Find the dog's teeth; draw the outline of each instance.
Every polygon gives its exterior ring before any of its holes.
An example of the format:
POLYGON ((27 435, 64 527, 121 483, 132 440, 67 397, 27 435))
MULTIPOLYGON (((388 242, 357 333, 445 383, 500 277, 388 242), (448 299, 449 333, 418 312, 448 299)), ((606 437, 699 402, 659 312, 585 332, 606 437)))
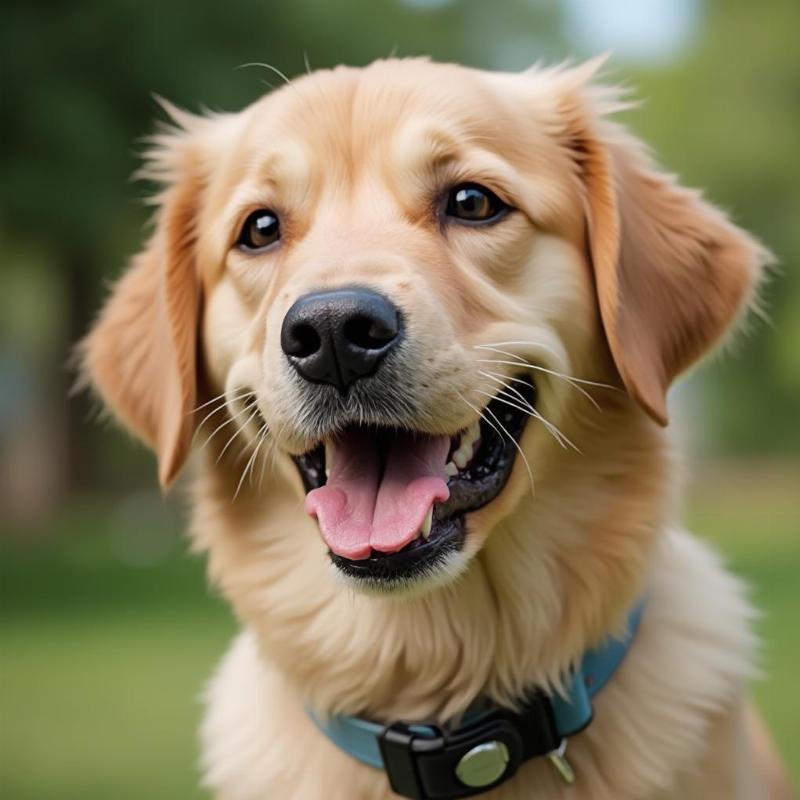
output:
POLYGON ((460 448, 467 446, 471 449, 472 445, 480 438, 480 424, 476 420, 464 433, 461 439, 460 448))
POLYGON ((452 454, 452 459, 458 468, 462 469, 466 467, 469 461, 471 454, 471 446, 469 451, 460 448, 452 454))
POLYGON ((480 426, 479 422, 475 422, 465 429, 461 434, 458 440, 455 444, 451 458, 455 464, 459 469, 463 469, 469 462, 473 456, 475 443, 480 439, 480 426))
POLYGON ((461 433, 458 439, 453 444, 453 450, 451 455, 451 459, 445 466, 445 472, 448 477, 452 477, 456 475, 459 470, 463 469, 468 465, 474 454, 476 442, 480 440, 480 424, 477 420, 461 433))
POLYGON ((325 459, 325 471, 326 477, 329 477, 333 464, 333 456, 332 449, 329 445, 324 447, 325 459))
POLYGON ((421 529, 421 533, 423 538, 427 539, 430 535, 432 526, 433 505, 428 510, 421 529))

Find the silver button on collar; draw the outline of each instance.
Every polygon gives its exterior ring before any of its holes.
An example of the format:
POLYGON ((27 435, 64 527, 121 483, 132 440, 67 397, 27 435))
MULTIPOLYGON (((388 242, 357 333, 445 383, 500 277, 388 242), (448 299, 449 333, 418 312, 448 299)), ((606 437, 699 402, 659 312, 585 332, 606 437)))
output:
POLYGON ((482 787, 490 785, 499 779, 505 773, 509 760, 509 753, 505 744, 498 741, 490 741, 476 746, 465 753, 457 764, 455 772, 459 780, 465 785, 471 787, 482 787))

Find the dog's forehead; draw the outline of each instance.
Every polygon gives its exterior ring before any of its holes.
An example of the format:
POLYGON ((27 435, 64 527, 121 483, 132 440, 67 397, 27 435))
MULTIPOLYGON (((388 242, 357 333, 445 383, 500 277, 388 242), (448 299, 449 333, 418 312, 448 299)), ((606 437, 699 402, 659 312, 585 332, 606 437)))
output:
MULTIPOLYGON (((248 112, 249 121, 245 142, 265 159, 278 163, 274 154, 301 151, 307 155, 325 157, 329 163, 348 171, 371 164, 370 156, 405 155, 409 150, 426 151, 436 158, 446 149, 455 149, 461 144, 484 144, 488 147, 501 138, 504 123, 508 118, 506 97, 492 85, 485 73, 457 66, 412 60, 379 62, 364 68, 345 68, 316 72, 293 81, 255 104, 248 112)), ((289 167, 297 160, 288 157, 289 167)))

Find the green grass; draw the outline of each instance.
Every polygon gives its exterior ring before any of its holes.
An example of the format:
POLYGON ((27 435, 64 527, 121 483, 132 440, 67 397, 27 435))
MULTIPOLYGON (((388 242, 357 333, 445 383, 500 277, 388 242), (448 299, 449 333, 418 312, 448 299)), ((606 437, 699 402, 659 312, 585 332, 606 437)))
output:
POLYGON ((800 786, 800 691, 797 680, 800 669, 800 626, 797 621, 800 608, 800 500, 798 496, 800 477, 796 468, 772 467, 754 464, 743 470, 728 471, 721 475, 706 475, 693 491, 688 519, 692 529, 712 541, 726 557, 732 570, 748 581, 753 603, 760 612, 757 628, 762 642, 761 657, 762 679, 753 684, 753 693, 790 768, 796 784, 800 786))
MULTIPOLYGON (((120 521, 107 506, 97 503, 74 504, 45 538, 22 541, 0 536, 0 784, 4 800, 121 800, 163 797, 173 800, 204 797, 197 787, 196 736, 202 687, 235 628, 227 609, 206 590, 202 561, 184 554, 178 543, 154 565, 134 567, 121 561, 119 541, 111 531, 120 521)), ((787 759, 800 779, 800 694, 796 679, 800 665, 800 641, 796 634, 797 586, 800 569, 800 511, 791 480, 759 492, 728 477, 703 481, 694 493, 689 516, 693 528, 712 539, 728 554, 732 567, 754 585, 754 601, 765 612, 758 626, 765 642, 764 665, 770 677, 754 685, 754 692, 787 759)), ((143 535, 175 541, 177 521, 153 523, 143 535)))
MULTIPOLYGON (((201 560, 182 554, 178 547, 155 567, 128 567, 115 557, 114 539, 101 530, 109 514, 90 508, 78 510, 62 521, 54 541, 17 544, 0 540, 0 794, 6 800, 141 800, 145 798, 201 798, 204 794, 197 788, 196 731, 200 715, 199 695, 208 676, 236 627, 222 603, 208 596, 201 560)), ((156 533, 174 537, 174 527, 156 533)))

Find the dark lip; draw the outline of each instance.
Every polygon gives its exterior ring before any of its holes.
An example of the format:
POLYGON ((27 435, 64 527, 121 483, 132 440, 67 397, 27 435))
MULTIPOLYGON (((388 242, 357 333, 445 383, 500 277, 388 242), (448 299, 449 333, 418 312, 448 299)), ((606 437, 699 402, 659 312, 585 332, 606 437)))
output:
MULTIPOLYGON (((500 398, 498 394, 488 405, 481 420, 481 444, 470 465, 448 481, 450 496, 446 502, 435 506, 430 536, 426 539, 419 537, 396 553, 386 554, 374 551, 365 559, 351 560, 329 551, 330 560, 344 575, 359 582, 385 589, 410 583, 434 572, 446 561, 448 556, 462 549, 466 538, 466 515, 485 506, 498 496, 507 482, 518 454, 517 446, 530 415, 512 407, 502 400, 514 401, 512 397, 500 398), (501 425, 508 435, 501 433, 501 425)), ((320 445, 310 451, 294 458, 307 492, 325 483, 324 447, 320 445)), ((522 376, 514 387, 531 407, 536 405, 536 386, 528 376, 522 376)))
POLYGON ((410 583, 428 574, 432 574, 446 561, 448 556, 462 549, 466 538, 466 525, 465 514, 461 513, 435 523, 430 537, 426 540, 419 538, 398 552, 391 554, 374 553, 367 558, 360 560, 352 560, 338 555, 329 550, 329 558, 342 574, 361 583, 377 588, 387 588, 410 583))

